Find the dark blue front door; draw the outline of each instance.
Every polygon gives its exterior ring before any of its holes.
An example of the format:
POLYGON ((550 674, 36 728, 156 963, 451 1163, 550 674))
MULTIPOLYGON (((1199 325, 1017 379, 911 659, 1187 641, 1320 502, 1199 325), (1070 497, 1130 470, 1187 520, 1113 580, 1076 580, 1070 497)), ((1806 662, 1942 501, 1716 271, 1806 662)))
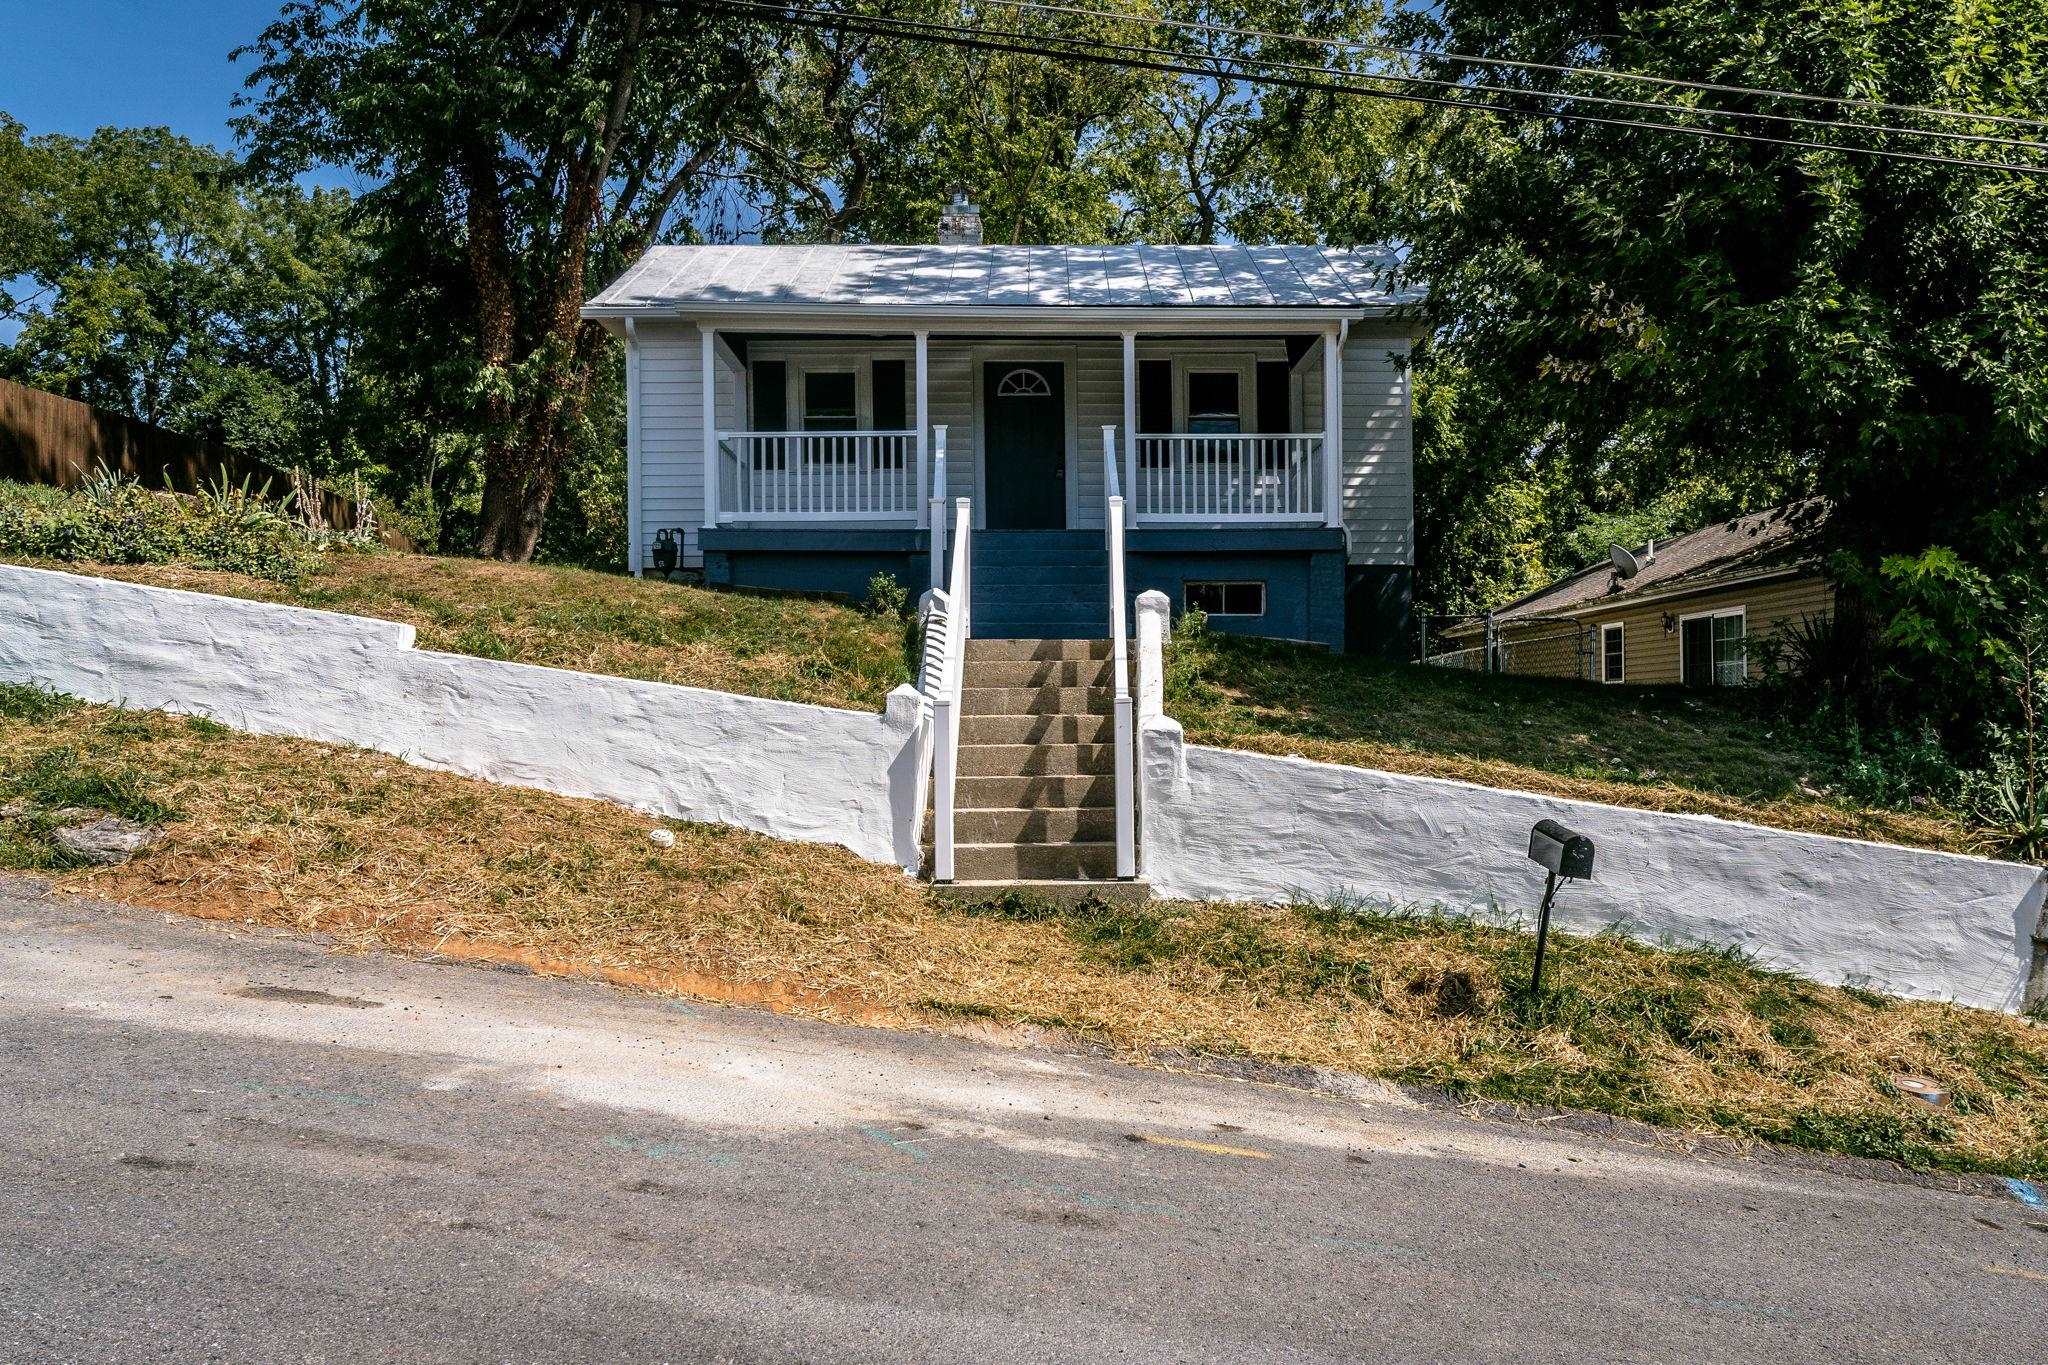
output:
POLYGON ((985 476, 987 483, 986 525, 991 529, 1058 529, 1066 527, 1064 365, 1054 362, 988 362, 984 367, 985 476))

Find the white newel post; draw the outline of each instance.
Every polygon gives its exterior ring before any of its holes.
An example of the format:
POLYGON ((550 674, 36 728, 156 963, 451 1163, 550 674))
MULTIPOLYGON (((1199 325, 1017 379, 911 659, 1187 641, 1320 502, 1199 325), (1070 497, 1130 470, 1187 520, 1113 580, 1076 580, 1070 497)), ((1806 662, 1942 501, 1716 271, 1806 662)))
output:
POLYGON ((704 528, 713 529, 718 525, 719 501, 719 472, 716 394, 716 329, 706 326, 701 328, 701 354, 704 528))
MULTIPOLYGON (((917 489, 921 525, 930 526, 929 511, 925 501, 930 495, 930 451, 928 421, 928 330, 914 332, 915 349, 914 372, 914 426, 916 431, 917 489)), ((932 587, 939 586, 938 580, 934 579, 932 587)))
POLYGON ((932 428, 933 454, 932 484, 925 517, 929 532, 930 588, 937 589, 946 586, 945 565, 947 530, 946 502, 947 498, 947 426, 942 424, 932 428))
POLYGON ((1137 717, 1139 725, 1163 715, 1163 652, 1170 628, 1170 600, 1163 592, 1155 589, 1141 593, 1136 600, 1137 682, 1137 717))
POLYGON ((635 318, 623 319, 626 353, 626 424, 628 492, 628 576, 639 577, 644 568, 642 491, 641 478, 640 355, 635 318))
POLYGON ((1343 329, 1333 328, 1324 334, 1324 379, 1325 425, 1322 475, 1325 525, 1333 528, 1342 526, 1342 473, 1344 457, 1342 429, 1342 367, 1343 329))

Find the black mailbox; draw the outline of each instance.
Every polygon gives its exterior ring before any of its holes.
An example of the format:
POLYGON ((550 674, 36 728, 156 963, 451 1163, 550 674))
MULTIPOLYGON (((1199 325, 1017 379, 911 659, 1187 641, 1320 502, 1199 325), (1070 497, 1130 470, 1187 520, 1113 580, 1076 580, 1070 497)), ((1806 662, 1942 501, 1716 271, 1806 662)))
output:
POLYGON ((1570 880, 1589 880, 1593 877, 1594 845, 1589 838, 1575 833, 1554 820, 1545 819, 1536 823, 1531 832, 1528 856, 1552 874, 1570 880))
POLYGON ((1548 930, 1556 890, 1560 880, 1590 880, 1594 872, 1594 846, 1589 838, 1575 833, 1555 820, 1543 819, 1535 824, 1530 835, 1528 857, 1546 869, 1546 884, 1540 909, 1533 969, 1529 988, 1532 995, 1540 992, 1548 930))

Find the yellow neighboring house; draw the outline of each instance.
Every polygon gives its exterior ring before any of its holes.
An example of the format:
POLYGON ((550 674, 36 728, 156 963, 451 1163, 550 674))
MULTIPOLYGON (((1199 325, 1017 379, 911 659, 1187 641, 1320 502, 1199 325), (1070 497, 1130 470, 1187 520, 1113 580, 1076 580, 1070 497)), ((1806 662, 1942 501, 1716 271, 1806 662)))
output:
MULTIPOLYGON (((1814 499, 1720 523, 1662 542, 1634 548, 1536 591, 1491 613, 1493 671, 1584 678, 1615 684, 1738 685, 1759 676, 1759 640, 1833 614, 1835 590, 1823 571, 1819 541, 1827 505, 1814 499)), ((1483 618, 1442 633, 1444 649, 1430 660, 1488 668, 1487 622, 1483 618)))

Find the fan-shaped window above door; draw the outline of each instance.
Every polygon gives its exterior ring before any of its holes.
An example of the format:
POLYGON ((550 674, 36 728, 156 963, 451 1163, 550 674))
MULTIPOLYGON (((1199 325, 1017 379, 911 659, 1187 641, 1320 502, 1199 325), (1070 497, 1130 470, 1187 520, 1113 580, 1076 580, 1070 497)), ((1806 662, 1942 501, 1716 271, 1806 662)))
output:
POLYGON ((1018 368, 1009 372, 999 380, 996 391, 997 398, 1023 397, 1050 397, 1052 393, 1051 387, 1044 375, 1034 369, 1018 368))

